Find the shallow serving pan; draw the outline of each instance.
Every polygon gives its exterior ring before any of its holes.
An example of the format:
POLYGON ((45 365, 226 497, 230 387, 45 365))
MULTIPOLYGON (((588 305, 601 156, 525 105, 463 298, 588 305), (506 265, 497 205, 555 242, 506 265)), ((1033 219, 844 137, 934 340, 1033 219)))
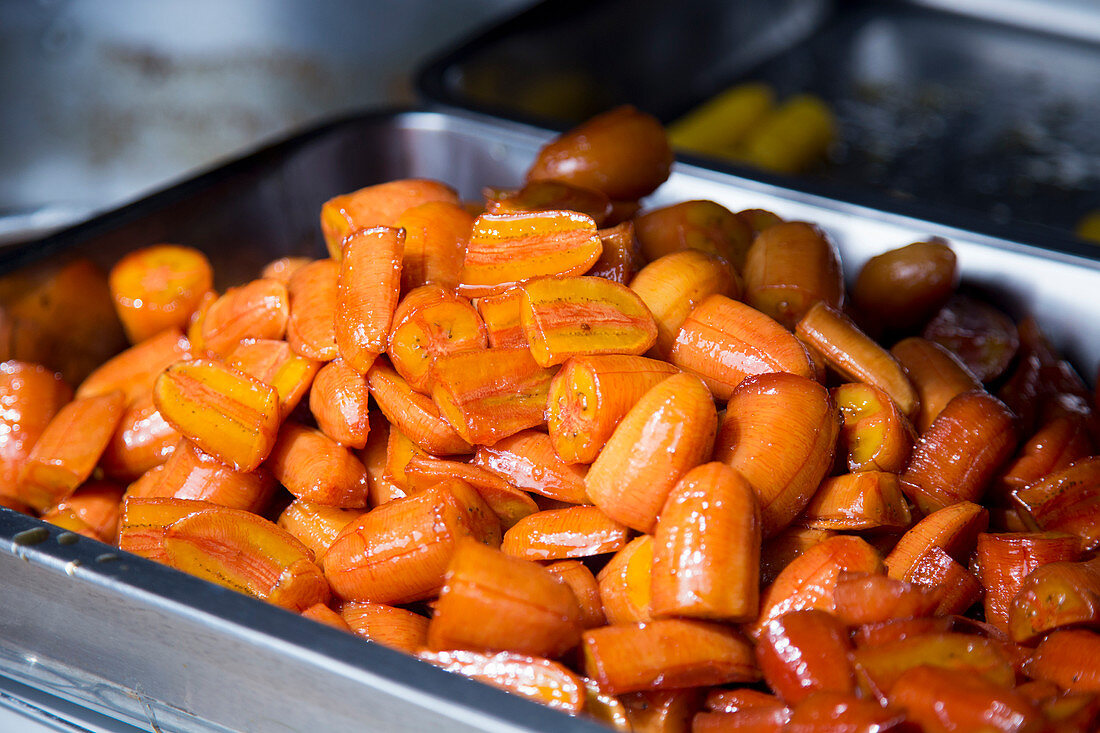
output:
MULTIPOLYGON (((55 711, 75 703, 99 717, 92 730, 301 730, 598 731, 597 724, 565 716, 238 594, 0 508, 0 678, 0 700, 10 694, 55 711)), ((397 177, 431 177, 452 183, 465 198, 476 198, 484 185, 516 185, 539 147, 552 133, 471 114, 409 111, 352 117, 323 126, 42 241, 34 248, 0 254, 0 272, 11 272, 36 260, 88 256, 107 266, 126 250, 162 240, 197 246, 210 256, 222 286, 254 276, 266 261, 289 254, 323 255, 317 219, 321 203, 332 195, 397 177)), ((836 240, 849 276, 872 254, 931 236, 943 236, 954 245, 967 286, 991 292, 1014 313, 1033 313, 1055 342, 1090 376, 1100 357, 1100 263, 1068 239, 1050 249, 951 226, 679 163, 670 180, 652 197, 651 204, 710 197, 731 208, 762 207, 788 218, 819 222, 836 240)))
MULTIPOLYGON (((546 0, 532 9, 484 31, 424 66, 418 85, 429 100, 517 120, 570 125, 617 104, 631 103, 669 122, 732 85, 751 80, 769 83, 781 99, 805 91, 824 99, 838 119, 838 138, 826 165, 803 175, 841 196, 856 191, 890 205, 889 198, 911 199, 988 220, 1026 222, 1069 232, 1086 212, 1100 208, 1100 5, 1092 0, 970 0, 678 0, 546 0)), ((737 172, 728 162, 712 158, 707 163, 737 172)))

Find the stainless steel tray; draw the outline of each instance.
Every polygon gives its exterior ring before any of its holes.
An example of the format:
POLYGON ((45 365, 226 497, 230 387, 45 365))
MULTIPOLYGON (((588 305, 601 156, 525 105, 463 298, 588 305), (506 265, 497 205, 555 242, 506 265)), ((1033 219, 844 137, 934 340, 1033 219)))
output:
MULTIPOLYGON (((49 526, 46 539, 36 544, 19 543, 20 533, 46 524, 0 508, 0 675, 146 730, 347 731, 377 730, 596 731, 602 728, 437 669, 406 656, 82 537, 69 544, 59 529, 49 526)), ((265 261, 288 254, 323 254, 317 222, 321 202, 337 193, 395 177, 418 176, 448 180, 466 197, 476 197, 484 185, 515 185, 549 132, 470 114, 409 111, 354 117, 318 128, 18 251, 0 253, 0 270, 8 272, 37 260, 89 255, 107 265, 128 248, 170 240, 206 250, 224 284, 253 276, 265 261)), ((651 199, 653 204, 709 197, 732 208, 767 207, 786 217, 819 222, 837 241, 849 276, 872 254, 930 236, 945 236, 955 247, 967 285, 989 290, 1018 312, 1030 312, 1088 375, 1100 357, 1100 264, 1068 242, 1055 251, 929 221, 679 163, 670 181, 651 199)))

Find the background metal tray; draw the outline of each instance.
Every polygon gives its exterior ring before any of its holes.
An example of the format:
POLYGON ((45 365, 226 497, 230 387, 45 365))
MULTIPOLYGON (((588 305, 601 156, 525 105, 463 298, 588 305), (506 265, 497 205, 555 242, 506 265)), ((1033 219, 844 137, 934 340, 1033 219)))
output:
MULTIPOLYGON (((839 135, 828 164, 804 174, 833 195, 864 195, 888 206, 889 197, 907 199, 1001 223, 1028 222, 1070 232, 1082 216, 1100 204, 1100 5, 1090 0, 1014 0, 1010 2, 948 2, 944 0, 682 0, 673 4, 657 0, 550 0, 471 39, 424 67, 418 83, 425 97, 445 104, 563 128, 616 104, 631 103, 669 122, 730 86, 750 79, 769 83, 780 98, 807 91, 824 99, 839 120, 839 135)), ((733 171, 740 169, 711 158, 708 163, 733 171)))
MULTIPOLYGON (((44 524, 0 508, 0 675, 146 730, 297 730, 596 731, 602 728, 434 668, 406 656, 85 538, 63 544, 60 530, 50 527, 44 542, 20 544, 19 533, 44 524)), ((222 286, 254 276, 265 261, 288 254, 323 255, 317 220, 321 203, 332 195, 395 177, 434 177, 454 184, 465 198, 476 198, 484 185, 515 185, 550 132, 474 115, 415 111, 354 117, 316 129, 18 251, 0 253, 0 270, 7 273, 36 261, 87 255, 108 266, 123 251, 162 240, 197 246, 210 256, 222 286)), ((709 197, 734 209, 763 206, 787 218, 817 221, 836 239, 849 277, 872 254, 930 236, 942 236, 953 242, 967 286, 989 290, 1016 313, 1031 313, 1089 376, 1100 356, 1100 265, 1070 241, 1053 251, 957 228, 680 163, 650 202, 654 204, 709 197)))

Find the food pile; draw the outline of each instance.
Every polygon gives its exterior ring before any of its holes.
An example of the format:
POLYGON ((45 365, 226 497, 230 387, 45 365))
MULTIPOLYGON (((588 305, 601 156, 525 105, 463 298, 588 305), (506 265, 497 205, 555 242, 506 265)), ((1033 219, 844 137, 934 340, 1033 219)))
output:
POLYGON ((1029 318, 1017 322, 985 300, 959 293, 955 255, 942 240, 908 244, 867 261, 849 290, 826 232, 763 210, 733 212, 710 200, 641 211, 639 203, 668 177, 673 158, 665 133, 653 117, 622 107, 591 120, 542 148, 520 189, 486 189, 483 202, 465 204, 447 184, 425 180, 395 180, 334 197, 320 211, 328 258, 273 261, 253 280, 217 294, 207 257, 186 245, 155 244, 125 256, 97 287, 95 267, 77 261, 7 305, 0 341, 9 350, 35 342, 43 294, 106 292, 113 311, 77 310, 119 322, 131 346, 95 367, 6 361, 0 368, 0 494, 5 505, 572 714, 589 714, 623 731, 1090 731, 1100 720, 1100 463, 1095 398, 1029 318))

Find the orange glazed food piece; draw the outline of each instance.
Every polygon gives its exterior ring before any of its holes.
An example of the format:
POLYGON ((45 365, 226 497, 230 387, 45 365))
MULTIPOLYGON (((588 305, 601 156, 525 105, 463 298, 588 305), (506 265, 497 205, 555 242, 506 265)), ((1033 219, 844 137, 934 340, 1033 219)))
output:
POLYGON ((822 355, 826 363, 846 379, 862 382, 878 387, 890 397, 906 417, 913 418, 919 413, 919 397, 899 363, 885 350, 864 333, 843 313, 819 301, 813 305, 797 323, 796 333, 802 341, 822 355))
POLYGON ((349 368, 340 358, 327 364, 318 371, 310 391, 310 410, 322 432, 342 445, 354 448, 364 448, 369 435, 369 416, 368 409, 369 391, 367 377, 349 368))
POLYGON ((72 390, 59 375, 39 365, 8 361, 0 364, 0 496, 15 498, 18 491, 19 473, 34 444, 59 410, 72 399, 72 390))
POLYGON ((753 708, 778 706, 782 708, 782 703, 775 695, 758 691, 751 688, 737 688, 733 689, 721 688, 713 688, 706 696, 702 707, 708 711, 715 712, 732 713, 753 708))
POLYGON ((340 605, 339 612, 343 620, 353 633, 361 637, 388 647, 413 654, 426 647, 429 619, 412 611, 383 604, 364 602, 348 602, 340 605))
POLYGON ((209 262, 203 253, 193 248, 168 244, 160 244, 136 250, 126 255, 114 265, 107 278, 116 309, 130 342, 136 344, 168 328, 180 329, 186 326, 204 294, 213 288, 213 273, 209 262))
POLYGON ((250 338, 265 339, 282 339, 285 333, 289 317, 289 297, 286 285, 279 281, 258 279, 241 286, 230 289, 210 305, 203 315, 201 331, 201 348, 197 347, 195 352, 202 351, 224 357, 243 339, 250 338))
POLYGON ((321 229, 331 257, 336 260, 341 260, 344 241, 347 236, 358 230, 379 227, 398 227, 399 217, 412 207, 434 201, 439 201, 458 204, 457 194, 450 186, 436 181, 420 179, 405 179, 374 185, 332 198, 323 205, 321 211, 321 229))
POLYGON ((1046 632, 1064 627, 1100 627, 1100 562, 1094 559, 1083 563, 1055 562, 1040 566, 1025 577, 1009 606, 1007 628, 1011 638, 1018 643, 1030 643, 1046 632))
POLYGON ((1019 347, 1020 341, 1017 327, 1004 312, 983 301, 956 293, 925 326, 922 337, 941 344, 953 352, 972 373, 984 383, 988 383, 1004 372, 1011 363, 1019 347))
POLYGON ((367 472, 369 487, 369 502, 371 506, 376 506, 407 495, 405 489, 397 485, 386 469, 386 460, 391 433, 401 433, 397 430, 391 431, 389 424, 381 413, 372 412, 370 420, 372 427, 367 446, 357 453, 367 472))
POLYGON ((151 393, 146 393, 125 410, 117 428, 101 459, 101 466, 108 476, 121 480, 133 480, 151 468, 165 463, 182 436, 165 421, 156 409, 151 393))
POLYGON ((652 619, 652 592, 653 536, 646 534, 636 538, 615 554, 599 573, 597 577, 603 611, 609 624, 625 624, 646 621, 652 619))
POLYGON ((123 413, 124 397, 120 391, 115 391, 103 395, 76 400, 63 406, 44 429, 25 460, 19 480, 18 498, 38 511, 44 511, 69 495, 90 476, 103 453, 123 413))
POLYGON ((973 391, 956 396, 944 409, 917 443, 908 467, 902 477, 902 488, 922 512, 929 513, 958 502, 979 500, 996 473, 1015 451, 1017 439, 1014 414, 1001 402, 984 391, 973 391))
POLYGON ((825 479, 818 488, 806 508, 796 522, 811 528, 846 531, 882 528, 905 529, 910 525, 911 519, 910 511, 895 474, 876 471, 864 471, 857 473, 840 475, 825 479))
POLYGON ((861 686, 871 692, 889 694, 895 683, 910 669, 923 665, 956 670, 961 669, 1006 688, 1012 688, 1015 677, 1009 658, 1001 646, 988 639, 957 633, 941 633, 914 636, 906 639, 858 649, 851 655, 861 686))
POLYGON ((485 349, 488 345, 487 332, 480 316, 469 301, 434 284, 420 287, 406 294, 395 311, 388 343, 387 353, 394 368, 416 391, 430 393, 432 367, 438 355, 485 349))
POLYGON ((440 414, 440 410, 432 399, 415 391, 383 360, 378 360, 367 374, 369 390, 379 408, 392 425, 424 451, 437 455, 447 455, 469 453, 474 449, 440 414))
POLYGON ((158 473, 154 484, 142 495, 150 497, 172 497, 182 499, 201 500, 228 507, 258 513, 265 508, 273 493, 274 483, 271 473, 265 466, 250 472, 237 471, 201 450, 188 440, 181 439, 158 473))
POLYGON ((638 733, 674 733, 691 730, 692 719, 699 710, 702 697, 702 688, 688 688, 679 690, 664 690, 630 693, 619 696, 626 711, 628 722, 633 728, 625 728, 621 730, 632 730, 638 733))
POLYGON ((363 374, 367 373, 376 356, 385 352, 394 312, 399 299, 401 266, 404 249, 404 231, 387 227, 353 231, 343 243, 343 258, 340 263, 335 319, 335 337, 339 353, 349 367, 363 374))
POLYGON ((500 543, 499 520, 466 482, 452 480, 403 499, 394 500, 373 509, 345 528, 321 559, 327 577, 336 595, 344 600, 367 601, 390 604, 411 602, 435 596, 443 585, 445 572, 459 538, 471 536, 494 546, 500 543))
POLYGON ((320 558, 344 528, 364 514, 362 510, 354 509, 344 509, 327 505, 296 499, 289 504, 279 517, 277 525, 291 534, 313 552, 315 558, 320 558))
POLYGON ((673 160, 673 153, 660 122, 655 118, 630 106, 621 106, 592 118, 542 147, 526 176, 528 181, 554 180, 603 192, 612 200, 636 200, 650 193, 668 178, 673 160))
POLYGON ((477 466, 453 461, 435 459, 421 455, 413 455, 405 466, 405 484, 410 495, 450 479, 461 479, 472 486, 499 519, 504 530, 510 528, 523 518, 538 511, 538 506, 532 498, 496 475, 477 466))
POLYGON ((126 498, 134 497, 147 498, 160 495, 158 491, 161 477, 164 473, 164 465, 151 468, 127 486, 125 494, 126 498))
POLYGON ((164 542, 168 564, 207 580, 256 597, 287 609, 299 612, 317 603, 325 603, 330 595, 329 587, 320 569, 313 561, 312 553, 291 535, 270 522, 249 512, 221 507, 210 507, 174 521, 165 531, 164 542))
POLYGON ((523 292, 519 287, 512 287, 498 294, 476 298, 476 307, 485 325, 489 343, 494 348, 527 348, 527 343, 521 320, 521 311, 523 292))
POLYGON ((909 728, 903 713, 895 707, 883 707, 878 702, 848 693, 823 691, 813 694, 793 708, 785 730, 791 733, 831 733, 837 729, 857 731, 907 732, 909 728))
POLYGON ((642 252, 647 260, 654 262, 671 254, 687 251, 705 253, 721 259, 726 265, 727 272, 740 272, 744 264, 747 252, 752 242, 752 231, 741 218, 716 202, 705 200, 683 202, 642 213, 635 218, 635 229, 642 252))
POLYGON ((620 284, 628 285, 643 264, 634 232, 633 222, 625 221, 613 227, 598 230, 602 244, 601 256, 587 273, 590 276, 598 276, 620 284))
POLYGON ((844 300, 844 283, 836 251, 823 232, 815 226, 802 222, 784 222, 768 228, 757 236, 747 254, 743 272, 745 280, 745 300, 753 307, 775 319, 788 328, 792 328, 817 302, 838 309, 844 300))
POLYGON ((943 669, 927 666, 918 666, 906 672, 894 685, 889 696, 890 703, 905 712, 909 720, 919 725, 929 733, 960 733, 964 731, 1018 731, 1022 733, 1036 733, 1046 729, 1038 709, 1019 693, 999 686, 973 674, 968 670, 943 669))
POLYGON ((334 611, 325 604, 317 603, 301 612, 302 616, 342 631, 351 632, 350 628, 344 620, 334 611))
POLYGON ((928 550, 934 547, 942 550, 952 557, 965 558, 976 545, 977 537, 989 527, 989 513, 984 508, 971 502, 958 502, 928 515, 913 526, 902 536, 885 560, 889 577, 903 580, 914 564, 928 550))
POLYGON ((760 506, 763 534, 767 538, 788 525, 806 506, 831 465, 840 423, 839 414, 827 390, 815 381, 793 374, 777 373, 756 376, 742 382, 731 396, 717 437, 714 456, 744 476, 756 492, 760 506))
POLYGON ((947 404, 955 397, 964 392, 980 389, 982 385, 954 354, 940 344, 916 336, 897 342, 890 352, 902 366, 919 396, 920 412, 913 422, 919 433, 926 431, 947 404))
POLYGON ((126 339, 112 300, 106 276, 88 259, 78 259, 60 267, 48 266, 44 272, 36 271, 27 280, 20 276, 9 277, 10 287, 0 319, 0 361, 11 359, 37 363, 59 372, 71 384, 78 384, 96 367, 126 346, 126 339))
POLYGON ((796 558, 781 571, 775 581, 765 589, 761 599, 761 613, 747 631, 754 636, 761 634, 771 620, 795 610, 817 609, 831 612, 835 606, 834 592, 842 571, 880 574, 883 569, 882 561, 875 549, 857 536, 834 536, 811 547, 796 558))
POLYGON ((592 556, 616 551, 622 548, 628 540, 629 530, 623 525, 609 518, 594 506, 576 506, 560 509, 537 512, 521 519, 505 533, 501 549, 508 555, 529 560, 552 560, 592 556))
POLYGON ((773 212, 764 209, 754 208, 741 210, 736 215, 748 224, 752 230, 754 235, 759 233, 770 227, 783 222, 784 220, 773 212))
POLYGON ((1082 416, 1062 415, 1049 419, 1023 444, 995 487, 998 499, 1004 499, 1006 493, 1022 489, 1043 479, 1049 475, 1067 468, 1073 463, 1087 458, 1094 451, 1087 420, 1082 416))
POLYGON ((936 611, 940 614, 960 614, 965 612, 982 598, 982 586, 977 577, 942 549, 932 546, 919 556, 903 578, 906 581, 939 589, 943 593, 936 611))
POLYGON ((678 374, 669 377, 646 392, 621 421, 585 478, 587 491, 592 501, 611 518, 639 531, 650 532, 654 527, 659 513, 673 487, 687 471, 701 463, 711 453, 717 422, 717 415, 709 392, 698 378, 688 374, 678 374))
POLYGON ((289 421, 281 427, 277 441, 270 454, 269 468, 279 482, 299 499, 349 509, 366 507, 369 485, 365 467, 350 450, 319 431, 289 421))
POLYGON ((955 253, 942 241, 918 242, 877 255, 866 262, 861 269, 852 291, 852 300, 870 322, 894 331, 906 331, 921 326, 944 305, 953 293, 958 277, 955 253))
POLYGON ((91 481, 81 486, 71 495, 60 502, 42 517, 43 521, 56 523, 54 518, 67 517, 74 517, 91 529, 97 539, 109 544, 117 544, 123 490, 119 486, 107 481, 91 481))
POLYGON ((417 651, 417 658, 447 670, 466 676, 564 712, 578 714, 584 706, 585 692, 582 680, 562 665, 550 660, 506 652, 487 654, 464 650, 449 651, 417 651))
POLYGON ((657 338, 652 352, 661 358, 667 358, 683 323, 697 305, 711 295, 737 296, 739 287, 727 264, 717 257, 695 250, 685 250, 660 257, 644 267, 629 283, 630 289, 636 293, 653 315, 657 328, 657 338))
POLYGON ((584 481, 588 467, 565 464, 554 451, 552 440, 547 434, 532 430, 525 430, 499 441, 493 446, 479 446, 472 463, 500 476, 518 488, 561 501, 576 504, 588 503, 584 481))
POLYGON ((752 645, 729 626, 693 620, 665 619, 635 625, 609 626, 586 631, 583 635, 585 673, 614 695, 629 692, 755 681, 760 675, 756 665, 752 645))
POLYGON ((1100 547, 1100 522, 1096 521, 1100 513, 1100 458, 1092 457, 1075 462, 1066 468, 1051 474, 1025 488, 1014 492, 1013 500, 1039 528, 1050 531, 1059 531, 1077 535, 1080 539, 1083 551, 1091 551, 1100 547))
POLYGON ((848 659, 852 647, 845 627, 833 615, 817 610, 792 611, 773 620, 764 628, 755 652, 765 681, 787 704, 797 704, 816 691, 838 692, 854 694, 856 690, 855 674, 848 659))
POLYGON ((540 366, 532 357, 528 348, 516 349, 495 349, 446 355, 436 360, 432 398, 443 417, 463 439, 472 444, 489 445, 520 431, 543 424, 549 388, 554 371, 540 366))
POLYGON ((514 285, 534 278, 557 275, 569 276, 583 274, 597 261, 602 251, 602 243, 595 223, 590 217, 580 213, 562 210, 481 215, 475 220, 465 256, 459 287, 463 294, 471 297, 497 294, 514 285))
POLYGON ((688 471, 671 491, 658 518, 655 534, 651 585, 653 614, 659 616, 682 616, 738 622, 752 620, 758 611, 759 564, 761 537, 759 510, 752 488, 740 475, 721 463, 707 463, 688 471))
POLYGON ((148 498, 129 496, 123 501, 123 510, 120 518, 118 544, 121 549, 158 562, 167 563, 167 552, 165 548, 165 534, 169 526, 179 519, 213 506, 210 502, 172 498, 148 498))
POLYGON ((787 372, 808 378, 815 378, 815 369, 804 346, 778 322, 749 306, 721 295, 714 295, 702 301, 689 315, 678 333, 669 358, 672 363, 702 377, 717 399, 728 399, 738 384, 749 376, 775 372, 787 372))
POLYGON ((479 651, 508 651, 536 656, 557 657, 575 645, 580 639, 580 609, 575 596, 565 582, 535 563, 513 557, 469 539, 459 540, 447 571, 444 586, 434 607, 434 615, 428 630, 428 647, 433 650, 468 649, 479 651))
POLYGON ((909 583, 878 575, 849 573, 840 573, 834 593, 834 612, 837 618, 849 626, 856 626, 887 622, 893 620, 927 616, 935 612, 940 600, 941 593, 938 589, 909 583))
POLYGON ((426 202, 406 209, 396 221, 394 227, 405 230, 406 235, 404 256, 402 262, 402 290, 406 292, 433 282, 451 291, 457 287, 467 244, 475 219, 459 205, 448 200, 426 202))
POLYGON ((521 322, 532 354, 540 365, 546 367, 560 364, 573 356, 601 354, 642 354, 652 346, 656 338, 656 324, 642 300, 625 286, 598 277, 539 278, 522 286, 521 322))
POLYGON ((582 630, 606 625, 607 621, 603 611, 598 584, 594 575, 582 562, 575 560, 563 560, 545 566, 548 571, 556 575, 570 587, 577 599, 581 611, 580 623, 582 630))
POLYGON ((216 291, 208 291, 201 299, 197 308, 192 315, 186 330, 186 335, 195 353, 205 353, 205 347, 203 333, 207 315, 215 302, 220 298, 216 291))
POLYGON ((831 393, 841 413, 843 423, 840 432, 840 446, 845 448, 847 467, 852 472, 872 470, 899 473, 904 470, 909 458, 916 435, 911 424, 901 413, 892 399, 882 390, 865 383, 846 383, 832 389, 831 393))
POLYGON ((1072 535, 1057 533, 1011 533, 993 534, 983 533, 978 536, 975 556, 979 577, 985 590, 984 602, 985 620, 1003 630, 1007 630, 1011 603, 1029 574, 1038 567, 1053 562, 1071 562, 1077 560, 1080 553, 1078 539, 1072 535))
POLYGON ((273 388, 221 362, 202 359, 175 363, 156 379, 153 395, 157 409, 167 422, 202 449, 238 470, 246 472, 254 470, 269 454, 277 439, 280 416, 277 393, 273 388))
POLYGON ((385 450, 384 475, 387 479, 408 493, 408 477, 405 470, 412 459, 426 455, 424 451, 414 444, 401 430, 398 426, 390 426, 388 433, 385 450))
POLYGON ((555 376, 550 386, 547 408, 547 428, 554 450, 566 464, 592 463, 610 438, 615 428, 630 409, 649 389, 678 371, 674 366, 657 360, 627 355, 577 356, 567 361, 555 376))
POLYGON ((59 510, 55 508, 44 513, 39 519, 68 532, 99 541, 105 540, 97 534, 95 530, 71 511, 59 510))
POLYGON ((1039 645, 1027 669, 1030 676, 1042 680, 1050 680, 1062 688, 1075 692, 1100 692, 1100 634, 1086 630, 1061 630, 1049 634, 1039 645))
POLYGON ((954 624, 954 618, 950 616, 933 616, 929 617, 916 617, 893 619, 888 621, 863 624, 855 628, 852 635, 853 641, 858 648, 874 646, 925 634, 945 633, 951 630, 954 624))
POLYGON ((298 269, 288 280, 289 316, 286 333, 287 341, 294 352, 306 358, 322 361, 334 359, 338 354, 334 317, 338 293, 339 263, 332 259, 322 259, 310 263, 298 269))
POLYGON ((246 339, 238 344, 229 355, 227 364, 274 388, 277 392, 280 415, 284 418, 292 412, 309 389, 320 367, 320 362, 303 357, 294 352, 286 341, 255 339, 246 339))

